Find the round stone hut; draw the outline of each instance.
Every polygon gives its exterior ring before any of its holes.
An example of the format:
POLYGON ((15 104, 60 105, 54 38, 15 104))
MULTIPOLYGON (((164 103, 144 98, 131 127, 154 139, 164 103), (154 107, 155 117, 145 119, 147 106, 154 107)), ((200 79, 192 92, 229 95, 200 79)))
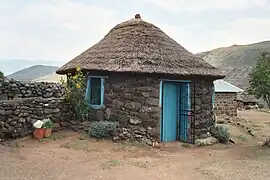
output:
POLYGON ((122 127, 129 129, 141 130, 137 138, 144 138, 145 133, 158 141, 166 142, 177 140, 190 143, 194 143, 197 138, 202 138, 208 136, 210 128, 214 125, 214 116, 212 103, 213 87, 213 81, 217 79, 221 79, 225 77, 219 70, 192 54, 167 35, 160 29, 154 25, 145 21, 137 14, 134 18, 117 25, 100 41, 57 70, 57 73, 62 75, 74 72, 78 66, 80 67, 87 77, 86 99, 89 105, 90 113, 90 120, 106 120, 119 121, 122 127))

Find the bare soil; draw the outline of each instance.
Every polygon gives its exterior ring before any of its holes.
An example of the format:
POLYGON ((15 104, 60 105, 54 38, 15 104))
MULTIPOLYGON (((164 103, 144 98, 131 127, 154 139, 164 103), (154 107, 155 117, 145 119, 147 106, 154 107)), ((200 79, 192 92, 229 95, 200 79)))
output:
MULTIPOLYGON (((156 149, 138 144, 130 143, 122 143, 116 144, 109 140, 104 140, 98 141, 94 139, 88 139, 77 133, 68 131, 55 132, 51 138, 40 141, 29 138, 11 142, 11 147, 4 146, 0 146, 0 179, 3 180, 63 180, 127 180, 157 180, 161 179, 176 180, 182 179, 197 180, 207 180, 211 179, 222 180, 265 180, 270 179, 270 149, 264 148, 252 143, 248 145, 249 139, 246 140, 246 143, 234 145, 221 145, 219 144, 209 147, 200 148, 178 142, 169 143, 162 145, 160 149, 156 149)), ((252 120, 254 124, 260 126, 259 134, 268 131, 266 127, 270 122, 270 114, 264 114, 250 111, 246 112, 243 111, 238 114, 252 120)), ((239 130, 240 134, 248 136, 239 130)))

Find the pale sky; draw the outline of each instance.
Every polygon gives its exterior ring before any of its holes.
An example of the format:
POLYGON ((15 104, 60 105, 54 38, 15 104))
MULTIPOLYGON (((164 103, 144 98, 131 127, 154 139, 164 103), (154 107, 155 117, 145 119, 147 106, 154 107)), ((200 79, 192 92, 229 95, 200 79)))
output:
POLYGON ((270 40, 270 0, 159 0, 0 0, 0 59, 12 58, 34 60, 46 60, 66 62, 96 43, 107 34, 109 30, 117 24, 130 19, 137 13, 141 14, 142 19, 154 24, 160 28, 188 50, 195 53, 235 44, 247 44, 266 40, 270 40))

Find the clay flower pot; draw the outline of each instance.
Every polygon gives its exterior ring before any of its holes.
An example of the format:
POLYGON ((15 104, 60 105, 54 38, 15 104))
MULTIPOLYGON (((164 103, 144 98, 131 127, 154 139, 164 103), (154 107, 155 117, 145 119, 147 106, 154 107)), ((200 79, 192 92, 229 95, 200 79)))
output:
POLYGON ((42 139, 44 137, 45 129, 43 128, 36 128, 33 133, 34 138, 38 139, 42 139))
POLYGON ((44 135, 45 139, 47 137, 50 137, 52 132, 52 128, 45 128, 44 135))

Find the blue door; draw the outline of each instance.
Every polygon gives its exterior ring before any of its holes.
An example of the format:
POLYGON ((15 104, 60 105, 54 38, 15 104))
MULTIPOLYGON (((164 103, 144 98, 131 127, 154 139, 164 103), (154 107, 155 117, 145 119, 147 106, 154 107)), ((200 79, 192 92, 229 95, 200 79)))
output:
POLYGON ((171 82, 163 82, 162 99, 162 109, 163 107, 162 116, 161 137, 161 141, 166 142, 173 141, 177 140, 177 130, 178 124, 177 126, 178 112, 178 100, 177 96, 178 92, 177 83, 171 82))
POLYGON ((190 120, 190 114, 189 114, 191 109, 190 104, 190 87, 189 83, 183 83, 179 84, 179 96, 180 94, 179 101, 179 123, 180 123, 179 126, 180 141, 189 142, 190 140, 190 120))

